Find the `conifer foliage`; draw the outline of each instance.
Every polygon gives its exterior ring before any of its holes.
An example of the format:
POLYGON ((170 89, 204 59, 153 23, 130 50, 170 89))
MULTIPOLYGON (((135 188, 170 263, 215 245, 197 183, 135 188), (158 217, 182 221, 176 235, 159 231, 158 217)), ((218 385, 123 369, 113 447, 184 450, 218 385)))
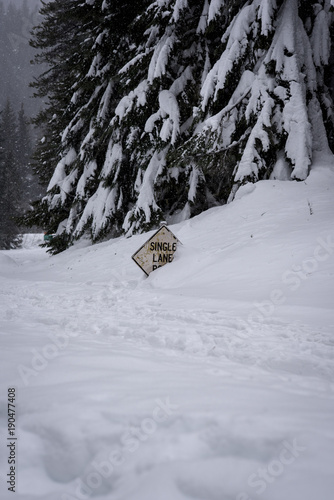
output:
POLYGON ((332 94, 333 74, 329 63, 333 58, 330 33, 333 28, 333 15, 330 0, 315 2, 307 0, 167 0, 124 2, 108 0, 54 0, 43 7, 44 22, 35 30, 33 44, 40 52, 39 61, 48 63, 51 69, 36 82, 37 94, 48 97, 49 105, 37 119, 45 128, 45 136, 36 153, 35 165, 42 179, 49 182, 47 194, 26 217, 26 222, 43 224, 46 229, 58 233, 52 243, 52 252, 61 251, 85 233, 93 242, 123 233, 129 235, 155 227, 163 219, 174 222, 188 218, 209 207, 232 200, 240 185, 271 177, 304 180, 309 173, 315 151, 329 151, 334 131, 332 94))
POLYGON ((19 234, 19 230, 13 218, 19 214, 22 197, 22 182, 17 153, 17 148, 18 140, 15 115, 8 100, 6 105, 0 116, 0 249, 10 249, 19 246, 21 239, 19 234))

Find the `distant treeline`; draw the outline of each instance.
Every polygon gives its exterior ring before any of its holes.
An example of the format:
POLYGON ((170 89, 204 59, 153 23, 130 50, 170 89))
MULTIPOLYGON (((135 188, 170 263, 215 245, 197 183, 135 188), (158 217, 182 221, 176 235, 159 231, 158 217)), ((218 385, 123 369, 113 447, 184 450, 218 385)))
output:
POLYGON ((40 22, 41 18, 39 14, 40 0, 0 0, 0 67, 1 71, 0 84, 0 109, 5 107, 7 99, 11 101, 13 108, 18 112, 22 103, 24 103, 25 111, 29 118, 37 114, 41 107, 41 101, 38 99, 32 99, 33 91, 28 85, 40 74, 41 69, 31 63, 35 55, 35 50, 29 44, 32 28, 40 22))

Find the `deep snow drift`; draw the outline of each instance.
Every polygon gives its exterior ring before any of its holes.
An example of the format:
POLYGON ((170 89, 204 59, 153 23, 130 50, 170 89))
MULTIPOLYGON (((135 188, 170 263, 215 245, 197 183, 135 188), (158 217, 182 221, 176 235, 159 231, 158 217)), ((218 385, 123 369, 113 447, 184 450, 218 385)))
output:
POLYGON ((334 242, 334 179, 333 158, 320 160, 304 183, 270 180, 242 187, 233 203, 210 210, 193 219, 169 227, 184 245, 178 249, 174 262, 146 277, 130 258, 150 235, 116 239, 91 247, 82 242, 61 255, 51 257, 38 247, 40 236, 26 237, 22 250, 0 252, 1 300, 1 403, 0 498, 61 500, 94 498, 104 500, 304 500, 330 499, 334 490, 333 462, 334 458, 333 302, 334 242), (16 495, 7 490, 8 448, 7 388, 16 387, 16 495))

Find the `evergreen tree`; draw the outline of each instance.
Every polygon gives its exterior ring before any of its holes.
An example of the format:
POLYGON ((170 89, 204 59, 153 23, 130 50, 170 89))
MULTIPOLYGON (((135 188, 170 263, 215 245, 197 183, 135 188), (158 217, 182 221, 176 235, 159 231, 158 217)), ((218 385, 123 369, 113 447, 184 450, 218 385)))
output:
POLYGON ((304 180, 308 174, 315 151, 329 151, 328 140, 333 148, 333 72, 328 68, 332 57, 330 32, 333 28, 333 15, 329 0, 318 2, 302 0, 165 0, 130 2, 55 0, 44 7, 45 22, 35 31, 34 46, 40 50, 39 60, 50 64, 51 69, 38 80, 36 86, 40 95, 49 97, 49 106, 39 117, 46 127, 46 136, 37 153, 36 167, 44 181, 49 181, 47 194, 27 217, 28 221, 38 221, 59 234, 52 243, 53 251, 62 250, 86 232, 93 241, 123 233, 128 235, 155 227, 163 219, 173 222, 190 217, 211 206, 232 200, 240 185, 271 177, 304 180))
POLYGON ((29 165, 30 158, 32 151, 32 147, 29 128, 29 122, 26 116, 23 103, 22 102, 20 110, 18 114, 17 131, 17 159, 20 166, 22 166, 22 171, 29 165))
POLYGON ((8 101, 2 113, 0 127, 0 146, 1 150, 0 163, 0 249, 7 249, 14 248, 20 244, 21 240, 20 233, 14 218, 19 215, 21 203, 21 179, 17 161, 17 138, 15 116, 9 101, 8 101))
POLYGON ((103 165, 104 156, 108 147, 108 124, 119 98, 119 81, 118 70, 126 62, 125 55, 133 51, 128 33, 128 25, 145 3, 141 1, 131 2, 113 2, 109 0, 83 3, 77 0, 56 0, 43 7, 44 22, 35 31, 33 45, 41 50, 36 62, 45 62, 50 64, 50 69, 40 77, 34 85, 37 89, 37 96, 48 96, 49 106, 40 113, 35 122, 39 126, 43 125, 45 134, 34 156, 34 168, 43 183, 49 182, 47 197, 34 204, 34 210, 25 216, 25 223, 30 225, 39 224, 51 232, 55 232, 61 223, 67 222, 67 231, 62 235, 53 239, 52 244, 57 251, 66 247, 71 230, 91 193, 96 178, 103 165))
POLYGON ((308 176, 314 150, 329 150, 323 117, 333 108, 329 91, 324 85, 323 71, 329 60, 329 28, 332 21, 329 1, 320 3, 292 0, 254 0, 241 8, 222 37, 223 51, 208 73, 201 90, 201 132, 193 137, 190 145, 191 151, 205 145, 207 157, 205 171, 210 170, 219 176, 226 173, 232 182, 230 200, 241 183, 268 178, 274 170, 274 175, 278 175, 284 164, 285 176, 292 179, 303 180, 308 176))
MULTIPOLYGON (((38 145, 33 157, 33 170, 39 177, 42 185, 47 186, 57 165, 60 156, 64 155, 61 138, 65 127, 71 122, 75 115, 76 103, 73 88, 87 70, 87 55, 92 49, 92 43, 90 31, 94 23, 94 7, 77 0, 56 0, 43 6, 41 10, 44 19, 40 26, 34 28, 34 36, 31 44, 40 51, 34 61, 39 64, 47 64, 48 68, 32 85, 36 89, 35 96, 48 99, 48 104, 37 116, 34 120, 35 125, 44 131, 44 135, 38 145)), ((67 190, 61 189, 61 200, 55 197, 54 206, 50 207, 44 198, 33 203, 34 209, 25 216, 24 222, 29 225, 39 225, 49 232, 54 232, 68 213, 68 201, 65 206, 60 206, 60 202, 66 201, 67 190)), ((80 137, 72 137, 75 144, 80 142, 80 137)))
POLYGON ((21 209, 26 210, 30 207, 32 202, 38 198, 43 194, 43 190, 39 184, 37 176, 34 174, 31 163, 32 149, 32 144, 30 127, 30 123, 25 114, 24 105, 22 104, 18 114, 17 137, 17 149, 16 154, 18 167, 20 174, 22 189, 22 202, 21 209))

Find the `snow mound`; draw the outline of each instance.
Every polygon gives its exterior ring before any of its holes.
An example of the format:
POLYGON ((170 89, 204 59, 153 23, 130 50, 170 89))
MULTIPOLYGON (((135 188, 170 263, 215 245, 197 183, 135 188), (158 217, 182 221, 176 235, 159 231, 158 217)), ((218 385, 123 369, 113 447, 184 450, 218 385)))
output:
POLYGON ((256 188, 256 184, 254 183, 249 183, 244 185, 239 188, 235 195, 235 200, 240 199, 244 196, 253 192, 256 188))
POLYGON ((0 271, 6 271, 11 268, 17 266, 17 264, 15 260, 9 256, 1 252, 0 253, 0 271))

